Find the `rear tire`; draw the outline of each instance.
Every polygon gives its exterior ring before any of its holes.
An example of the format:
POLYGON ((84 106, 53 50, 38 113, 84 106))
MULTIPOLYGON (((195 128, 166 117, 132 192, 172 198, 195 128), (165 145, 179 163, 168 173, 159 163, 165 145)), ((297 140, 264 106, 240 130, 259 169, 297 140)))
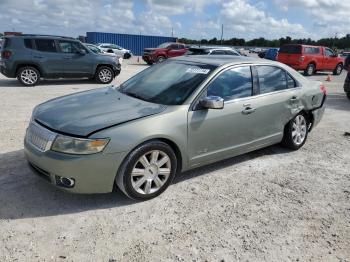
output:
POLYGON ((282 141, 282 145, 293 150, 297 150, 303 146, 307 140, 309 123, 308 118, 302 113, 300 113, 294 117, 291 121, 289 121, 285 127, 284 131, 284 135, 282 141))
POLYGON ((175 176, 177 168, 177 159, 175 153, 169 145, 159 140, 153 140, 140 145, 129 154, 123 162, 118 171, 116 179, 116 182, 119 188, 129 197, 136 200, 148 200, 156 197, 166 190, 173 180, 175 176))
POLYGON ((112 69, 110 67, 106 66, 100 66, 96 71, 95 78, 98 83, 104 84, 108 84, 112 82, 114 78, 114 73, 112 69))
POLYGON ((35 68, 30 66, 26 66, 20 68, 17 73, 17 78, 18 80, 22 85, 30 87, 30 86, 34 86, 38 84, 40 80, 40 72, 35 68))
POLYGON ((131 58, 131 54, 130 53, 126 53, 123 55, 123 59, 130 59, 131 58))
POLYGON ((336 67, 333 72, 333 75, 340 75, 342 72, 343 68, 343 64, 339 63, 336 67))
POLYGON ((313 75, 316 70, 316 68, 314 64, 310 63, 310 65, 309 63, 306 69, 305 68, 304 74, 305 76, 309 76, 313 75))

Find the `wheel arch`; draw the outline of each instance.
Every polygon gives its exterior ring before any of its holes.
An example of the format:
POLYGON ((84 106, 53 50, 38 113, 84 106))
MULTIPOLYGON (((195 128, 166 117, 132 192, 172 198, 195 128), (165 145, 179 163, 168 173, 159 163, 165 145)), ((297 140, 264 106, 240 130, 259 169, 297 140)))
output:
POLYGON ((43 72, 40 67, 40 66, 34 63, 20 63, 16 65, 16 68, 15 73, 17 77, 18 71, 21 69, 19 68, 26 67, 33 67, 39 71, 41 77, 42 75, 43 77, 43 72))

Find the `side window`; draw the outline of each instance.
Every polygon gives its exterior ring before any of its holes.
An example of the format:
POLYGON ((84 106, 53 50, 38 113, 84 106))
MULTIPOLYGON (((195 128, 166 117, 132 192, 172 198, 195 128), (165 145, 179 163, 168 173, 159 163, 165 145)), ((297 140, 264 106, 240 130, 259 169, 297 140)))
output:
POLYGON ((286 72, 287 80, 287 87, 288 89, 293 88, 295 88, 297 85, 295 80, 286 72))
POLYGON ((176 44, 172 44, 171 46, 170 44, 170 49, 173 50, 178 50, 178 45, 176 44))
POLYGON ((277 67, 271 66, 257 66, 258 77, 259 81, 260 90, 260 94, 263 94, 278 91, 283 90, 287 88, 286 77, 286 72, 283 70, 277 67))
POLYGON ((243 66, 245 67, 240 67, 227 70, 220 74, 214 81, 210 83, 207 89, 207 96, 217 96, 222 97, 225 101, 239 98, 248 97, 252 95, 252 81, 251 70, 249 66, 243 66))
POLYGON ((181 49, 185 49, 185 46, 183 45, 178 45, 178 48, 181 49))
POLYGON ((24 43, 25 47, 29 49, 33 49, 33 44, 32 39, 24 39, 24 43))
POLYGON ((320 53, 320 49, 316 47, 305 47, 304 52, 306 54, 318 54, 320 53))
POLYGON ((225 51, 223 50, 214 50, 210 53, 213 55, 221 55, 225 54, 225 51))
POLYGON ((61 52, 66 53, 78 53, 78 50, 82 48, 79 43, 70 41, 59 41, 59 45, 61 52))
POLYGON ((225 54, 230 55, 238 56, 239 55, 235 52, 230 50, 225 50, 225 54))
POLYGON ((334 52, 330 49, 326 48, 325 51, 325 55, 329 57, 330 57, 334 56, 334 52))
POLYGON ((46 39, 35 39, 36 48, 38 51, 47 52, 57 52, 55 42, 54 40, 46 39))

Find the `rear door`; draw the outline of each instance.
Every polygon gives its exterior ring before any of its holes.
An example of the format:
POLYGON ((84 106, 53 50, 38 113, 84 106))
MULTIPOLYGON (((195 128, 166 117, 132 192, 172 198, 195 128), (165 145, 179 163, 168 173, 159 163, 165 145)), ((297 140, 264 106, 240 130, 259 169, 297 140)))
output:
POLYGON ((32 51, 32 58, 33 62, 40 66, 42 72, 44 76, 51 77, 61 76, 63 73, 63 63, 61 54, 58 52, 58 48, 55 40, 51 39, 36 38, 34 41, 35 48, 32 51))
POLYGON ((290 120, 297 111, 300 100, 300 94, 301 90, 298 86, 298 83, 283 69, 276 66, 266 65, 257 65, 254 68, 259 86, 259 95, 256 96, 252 102, 252 107, 256 109, 254 113, 255 127, 253 130, 253 135, 258 145, 270 144, 270 142, 279 142, 282 138, 285 124, 290 120))
POLYGON ((93 74, 93 65, 94 61, 91 53, 82 45, 79 42, 67 40, 58 40, 59 51, 62 57, 63 71, 66 76, 79 77, 88 76, 93 74), (85 50, 87 54, 81 54, 78 50, 85 50))
POLYGON ((170 57, 175 57, 183 55, 187 52, 187 48, 186 50, 183 45, 177 44, 171 44, 169 48, 170 48, 167 54, 169 58, 170 57))

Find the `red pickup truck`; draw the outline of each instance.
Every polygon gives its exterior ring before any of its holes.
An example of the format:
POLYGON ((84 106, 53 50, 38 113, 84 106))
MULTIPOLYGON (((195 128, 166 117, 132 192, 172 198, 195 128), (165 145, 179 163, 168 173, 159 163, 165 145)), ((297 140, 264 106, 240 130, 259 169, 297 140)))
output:
POLYGON ((343 69, 344 65, 344 59, 338 56, 332 49, 325 47, 319 46, 315 46, 296 44, 288 44, 281 47, 278 54, 277 61, 281 62, 288 65, 296 70, 303 70, 305 75, 309 76, 313 74, 317 71, 333 71, 333 75, 340 75, 343 69))
POLYGON ((184 44, 180 43, 164 43, 155 48, 146 48, 144 49, 144 53, 142 57, 145 62, 150 65, 161 62, 168 58, 180 56, 184 55, 188 50, 186 48, 184 44))

